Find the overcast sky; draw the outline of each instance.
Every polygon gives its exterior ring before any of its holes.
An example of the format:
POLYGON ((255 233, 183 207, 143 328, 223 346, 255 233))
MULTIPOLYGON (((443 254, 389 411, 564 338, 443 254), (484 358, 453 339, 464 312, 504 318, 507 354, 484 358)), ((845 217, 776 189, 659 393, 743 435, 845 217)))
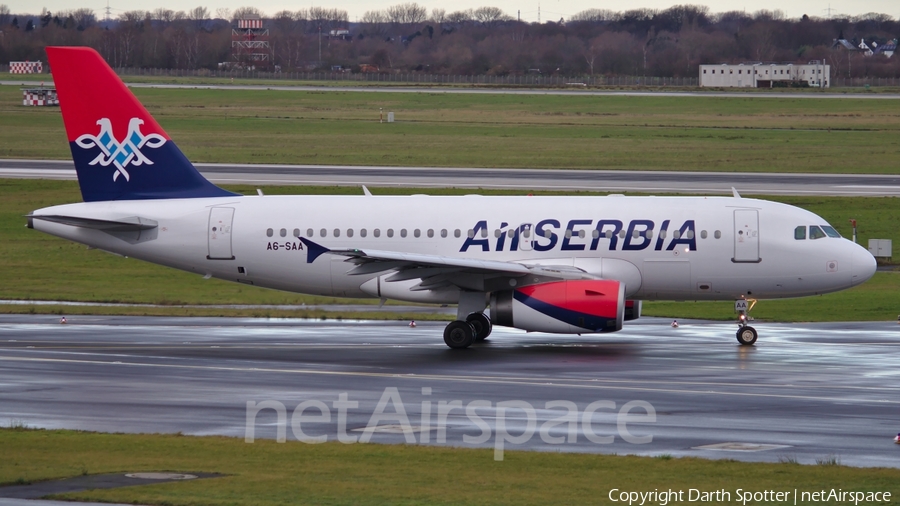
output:
MULTIPOLYGON (((856 15, 872 12, 888 14, 895 18, 900 17, 900 3, 895 0, 870 0, 864 1, 836 0, 795 0, 788 2, 781 0, 711 0, 704 2, 661 0, 637 0, 624 5, 622 1, 600 0, 421 0, 417 2, 429 9, 440 8, 450 11, 494 5, 515 18, 519 10, 523 21, 538 21, 538 10, 540 5, 540 20, 545 21, 566 18, 585 9, 598 8, 618 11, 637 8, 665 9, 673 5, 695 3, 709 6, 712 12, 739 10, 751 13, 761 9, 773 10, 780 9, 790 18, 797 18, 805 14, 816 17, 827 17, 829 6, 833 15, 841 14, 856 15)), ((380 10, 405 0, 330 0, 326 2, 291 2, 284 0, 218 0, 214 3, 203 0, 108 0, 114 16, 127 10, 151 10, 161 7, 177 10, 188 10, 197 6, 205 6, 214 14, 219 7, 233 9, 247 5, 256 6, 269 15, 284 9, 293 10, 312 6, 335 7, 347 10, 351 21, 355 21, 369 10, 380 10)), ((37 14, 42 6, 53 12, 84 7, 92 8, 102 19, 106 5, 104 0, 0 0, 0 4, 7 4, 13 13, 29 12, 37 14)))

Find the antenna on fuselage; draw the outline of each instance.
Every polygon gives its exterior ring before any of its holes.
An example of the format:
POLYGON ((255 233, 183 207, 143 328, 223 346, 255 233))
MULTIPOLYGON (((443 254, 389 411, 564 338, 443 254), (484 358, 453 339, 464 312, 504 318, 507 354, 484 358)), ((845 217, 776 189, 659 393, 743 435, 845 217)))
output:
POLYGON ((738 192, 735 187, 732 187, 733 197, 738 199, 742 198, 738 192))

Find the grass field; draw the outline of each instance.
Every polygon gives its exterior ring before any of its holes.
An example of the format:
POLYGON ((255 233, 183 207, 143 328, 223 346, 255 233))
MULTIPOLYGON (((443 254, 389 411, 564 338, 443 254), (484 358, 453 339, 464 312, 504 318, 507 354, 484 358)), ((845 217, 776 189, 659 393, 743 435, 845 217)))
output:
MULTIPOLYGON (((23 216, 35 209, 56 204, 81 201, 76 182, 0 179, 0 255, 7 267, 0 272, 0 299, 144 303, 169 305, 184 304, 281 304, 378 303, 374 299, 354 300, 300 295, 225 282, 108 254, 27 229, 23 216)), ((893 320, 900 311, 900 273, 884 272, 859 287, 829 295, 799 299, 764 301, 752 312, 757 319, 781 321, 893 320)), ((824 217, 846 236, 850 235, 849 218, 858 219, 860 240, 864 244, 870 237, 889 238, 900 244, 900 200, 893 198, 777 197, 773 199, 806 208, 824 217)), ((227 316, 362 317, 351 313, 326 314, 322 312, 294 311, 164 308, 69 308, 49 306, 2 306, 0 310, 9 312, 76 313, 87 312, 114 314, 227 316)), ((652 302, 646 304, 644 314, 682 318, 731 319, 733 314, 731 302, 652 302)), ((273 187, 266 187, 266 194, 361 194, 358 188, 328 187, 273 187)), ((375 189, 378 194, 399 194, 422 193, 420 189, 375 189)), ((469 189, 427 190, 431 194, 453 194, 472 193, 469 189)), ((233 186, 228 189, 243 193, 255 193, 255 186, 233 186)), ((398 314, 381 317, 407 318, 411 316, 398 314)), ((515 192, 493 191, 484 194, 508 194, 515 192)))
POLYGON ((227 475, 219 478, 66 494, 65 499, 143 504, 177 505, 392 504, 609 504, 610 489, 646 491, 680 489, 694 488, 707 491, 730 490, 733 505, 736 490, 818 491, 829 490, 891 492, 894 499, 900 492, 900 469, 862 469, 831 465, 803 466, 792 463, 789 455, 779 464, 753 464, 685 458, 657 458, 604 455, 506 451, 503 462, 492 461, 492 450, 395 445, 326 443, 317 445, 263 441, 247 444, 238 438, 78 433, 70 431, 0 430, 4 458, 0 460, 0 483, 12 484, 98 473, 144 471, 216 472, 227 475))
MULTIPOLYGON (((896 173, 900 150, 900 101, 773 98, 662 97, 499 95, 405 93, 315 92, 256 90, 135 89, 136 94, 193 162, 290 163, 412 166, 579 168, 698 171, 849 173, 896 173), (379 110, 396 112, 397 123, 379 124, 379 110)), ((0 85, 0 158, 70 158, 58 108, 22 107, 19 87, 0 85)))

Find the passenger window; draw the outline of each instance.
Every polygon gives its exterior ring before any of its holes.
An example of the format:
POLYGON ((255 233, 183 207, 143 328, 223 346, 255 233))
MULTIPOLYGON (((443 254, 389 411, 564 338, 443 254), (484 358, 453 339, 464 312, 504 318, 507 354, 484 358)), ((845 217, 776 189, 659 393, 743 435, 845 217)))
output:
POLYGON ((446 238, 448 236, 448 232, 447 229, 442 229, 441 232, 441 236, 442 238, 446 238))
POLYGON ((300 231, 298 228, 294 228, 296 229, 293 229, 293 237, 299 238, 300 236, 300 231))
POLYGON ((804 226, 799 226, 795 228, 794 235, 795 240, 805 240, 806 238, 806 227, 804 226))
POLYGON ((509 229, 507 232, 507 236, 510 238, 514 237, 515 233, 515 230, 513 229, 509 229))
POLYGON ((380 229, 377 228, 373 230, 373 234, 376 238, 380 237, 381 234, 380 229))
POLYGON ((716 239, 720 239, 722 234, 721 235, 721 231, 717 230, 714 233, 715 240, 716 239))
POLYGON ((826 237, 826 234, 817 226, 809 226, 809 238, 812 240, 818 239, 826 237))
POLYGON ((553 236, 552 231, 548 229, 544 231, 544 237, 549 239, 550 238, 553 236))
POLYGON ((667 230, 661 230, 659 237, 662 239, 666 239, 667 235, 667 230))
POLYGON ((360 230, 360 236, 362 237, 366 237, 367 235, 367 230, 364 228, 360 230))
POLYGON ((565 237, 567 238, 571 238, 572 236, 572 230, 568 230, 568 228, 565 232, 565 237))
POLYGON ((308 228, 310 229, 307 229, 307 237, 313 237, 314 233, 314 231, 312 228, 308 228))
POLYGON ((688 230, 686 233, 686 237, 689 241, 690 240, 694 239, 694 231, 692 230, 688 230))
POLYGON ((499 238, 502 234, 502 231, 499 229, 495 229, 495 230, 494 234, 495 238, 499 238))
POLYGON ((347 232, 347 237, 353 237, 354 232, 353 229, 348 229, 347 232))
POLYGON ((619 234, 619 237, 623 239, 626 237, 626 232, 625 230, 621 230, 619 234))
POLYGON ((598 230, 597 231, 596 229, 592 231, 592 238, 596 239, 599 238, 600 234, 598 230))
POLYGON ((428 229, 427 234, 427 235, 429 238, 433 238, 434 236, 434 230, 432 229, 428 229))
POLYGON ((488 236, 488 232, 486 228, 483 228, 481 231, 481 237, 483 238, 487 238, 488 236))
POLYGON ((461 232, 460 229, 455 229, 454 233, 454 237, 459 238, 461 236, 461 232))
POLYGON ((404 227, 404 229, 401 229, 400 234, 401 237, 403 238, 407 237, 407 231, 404 227))
POLYGON ((327 230, 323 228, 320 231, 320 237, 324 237, 323 238, 327 236, 327 230))
POLYGON ((414 237, 419 238, 421 234, 420 229, 415 229, 413 235, 414 233, 414 237))
POLYGON ((392 238, 394 235, 394 230, 392 229, 388 229, 387 232, 387 237, 392 238))
POLYGON ((832 227, 830 226, 822 226, 822 228, 826 234, 830 237, 834 238, 838 238, 842 236, 832 227))
POLYGON ((646 238, 651 239, 653 238, 654 233, 652 229, 648 229, 644 234, 646 238))
POLYGON ((700 235, 701 239, 707 239, 708 235, 706 230, 702 230, 700 235))
POLYGON ((473 229, 469 229, 467 233, 467 234, 469 238, 474 238, 475 234, 473 229))
POLYGON ((268 228, 266 232, 267 237, 272 237, 274 233, 273 229, 272 228, 268 228))
POLYGON ((580 230, 578 233, 578 237, 580 238, 584 238, 585 236, 585 232, 584 230, 580 230))
POLYGON ((340 230, 338 229, 334 229, 333 234, 334 232, 334 237, 340 237, 340 230))
POLYGON ((286 237, 287 235, 287 231, 285 228, 281 228, 283 229, 280 229, 280 236, 282 237, 286 237))
POLYGON ((673 238, 677 240, 681 238, 681 235, 680 230, 677 230, 673 232, 673 238))

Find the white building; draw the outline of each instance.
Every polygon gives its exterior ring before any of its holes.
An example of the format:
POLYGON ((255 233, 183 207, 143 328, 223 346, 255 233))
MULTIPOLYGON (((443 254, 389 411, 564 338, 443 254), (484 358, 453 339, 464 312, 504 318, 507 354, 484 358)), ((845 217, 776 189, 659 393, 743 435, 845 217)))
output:
POLYGON ((708 65, 700 65, 699 72, 699 82, 701 87, 742 87, 765 88, 779 86, 778 82, 784 82, 789 85, 790 81, 799 82, 806 82, 811 87, 830 87, 830 66, 819 61, 813 61, 808 64, 775 64, 753 63, 708 65))

